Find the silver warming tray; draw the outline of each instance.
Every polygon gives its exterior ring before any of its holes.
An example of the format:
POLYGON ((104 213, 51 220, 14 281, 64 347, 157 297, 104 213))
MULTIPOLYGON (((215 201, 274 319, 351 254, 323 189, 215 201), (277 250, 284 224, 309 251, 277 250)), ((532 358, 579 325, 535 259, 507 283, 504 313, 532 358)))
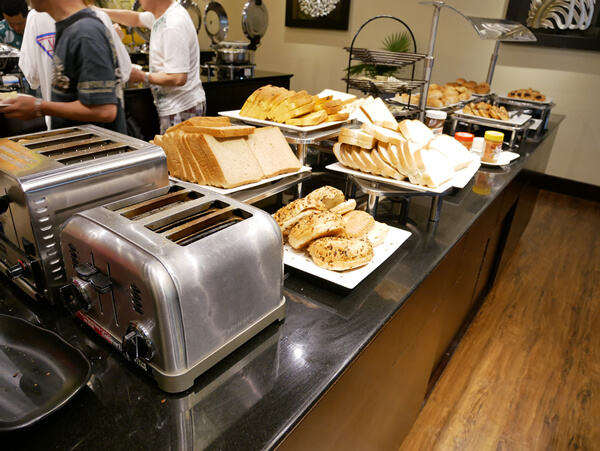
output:
POLYGON ((65 224, 61 234, 62 249, 69 283, 61 289, 61 295, 70 311, 157 381, 160 388, 169 392, 180 392, 192 386, 195 378, 273 322, 284 318, 285 299, 283 295, 283 248, 280 228, 271 216, 263 211, 193 184, 179 182, 73 215, 65 224))
POLYGON ((165 153, 157 146, 92 125, 87 125, 45 132, 0 139, 0 268, 24 291, 31 297, 56 303, 60 300, 59 288, 67 282, 59 242, 60 226, 76 212, 169 184, 165 153))

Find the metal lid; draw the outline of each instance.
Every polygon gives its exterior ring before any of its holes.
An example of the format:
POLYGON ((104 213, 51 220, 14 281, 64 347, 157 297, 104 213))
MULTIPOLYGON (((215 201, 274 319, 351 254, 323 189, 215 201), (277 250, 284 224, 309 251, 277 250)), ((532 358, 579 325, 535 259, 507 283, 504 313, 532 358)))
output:
POLYGON ((211 1, 205 9, 204 20, 205 29, 214 45, 224 40, 228 32, 228 20, 227 15, 223 7, 219 2, 211 1))
POLYGON ((248 0, 243 8, 242 17, 242 28, 245 36, 253 42, 257 44, 265 34, 268 27, 268 11, 262 0, 248 0))

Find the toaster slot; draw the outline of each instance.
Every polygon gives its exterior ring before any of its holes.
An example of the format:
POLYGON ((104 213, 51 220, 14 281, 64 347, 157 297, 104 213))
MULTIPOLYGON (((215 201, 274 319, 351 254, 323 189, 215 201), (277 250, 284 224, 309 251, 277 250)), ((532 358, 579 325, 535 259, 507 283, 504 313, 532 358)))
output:
POLYGON ((66 143, 75 140, 87 138, 94 135, 88 131, 84 131, 79 129, 72 129, 67 131, 64 130, 52 131, 21 136, 11 140, 33 150, 39 148, 62 143, 66 143))
POLYGON ((219 201, 216 201, 211 203, 198 206, 169 217, 147 224, 146 227, 154 232, 163 234, 166 238, 180 245, 184 246, 231 226, 248 218, 249 214, 219 201))
POLYGON ((160 196, 141 202, 124 207, 116 211, 116 212, 129 219, 136 221, 160 212, 171 209, 187 202, 198 199, 204 195, 194 191, 190 191, 177 187, 172 187, 167 194, 160 196))
POLYGON ((119 154, 135 150, 131 147, 123 143, 112 143, 105 141, 101 143, 97 144, 93 147, 88 146, 87 148, 78 148, 71 150, 64 149, 50 153, 40 152, 45 155, 56 161, 66 165, 88 161, 106 157, 112 155, 119 154))

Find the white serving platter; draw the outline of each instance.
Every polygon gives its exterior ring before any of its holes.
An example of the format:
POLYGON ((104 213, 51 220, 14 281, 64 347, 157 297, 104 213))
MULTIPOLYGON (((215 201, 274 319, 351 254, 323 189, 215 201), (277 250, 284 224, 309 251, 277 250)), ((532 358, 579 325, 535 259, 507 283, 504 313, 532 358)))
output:
POLYGON ((277 122, 246 117, 239 114, 240 110, 231 110, 229 111, 218 112, 219 115, 242 121, 248 124, 262 126, 273 126, 278 127, 282 130, 301 132, 305 133, 310 132, 325 130, 329 128, 333 128, 349 121, 345 121, 323 122, 323 123, 311 126, 295 126, 277 122))
MULTIPOLYGON (((215 187, 207 185, 201 185, 202 187, 220 194, 226 195, 230 194, 247 189, 253 188, 294 175, 299 174, 304 172, 308 172, 312 170, 312 168, 308 166, 303 166, 300 170, 293 172, 282 174, 256 182, 239 186, 237 187, 227 189, 215 187)), ((181 181, 180 179, 173 177, 169 177, 175 181, 181 181)))
POLYGON ((504 94, 498 95, 499 100, 500 99, 512 101, 521 101, 525 102, 538 104, 542 105, 549 104, 553 102, 553 99, 549 97, 546 97, 546 100, 542 101, 538 101, 533 99, 525 99, 517 97, 509 97, 507 92, 506 94, 504 94))
POLYGON ((460 109, 454 113, 465 117, 474 118, 487 120, 494 122, 502 124, 522 125, 530 119, 533 116, 522 113, 514 116, 508 120, 503 120, 491 118, 483 117, 466 113, 465 114, 464 109, 460 109))
POLYGON ((306 250, 297 250, 293 248, 287 243, 284 246, 284 264, 315 276, 341 286, 351 289, 355 287, 370 274, 388 258, 410 237, 411 232, 393 227, 390 227, 388 235, 384 243, 374 248, 374 257, 372 261, 361 267, 350 270, 340 272, 327 270, 319 267, 314 263, 306 250))
POLYGON ((503 166, 508 164, 512 161, 519 158, 521 156, 517 153, 508 151, 503 151, 498 154, 498 160, 494 163, 486 162, 482 160, 480 164, 487 166, 503 166))
POLYGON ((406 180, 402 181, 357 171, 349 168, 338 162, 326 166, 327 169, 352 175, 358 178, 370 180, 401 188, 409 189, 415 191, 421 192, 442 193, 453 187, 460 188, 464 188, 480 167, 480 162, 476 157, 473 162, 468 166, 456 172, 453 178, 439 186, 435 188, 420 185, 416 185, 406 180))

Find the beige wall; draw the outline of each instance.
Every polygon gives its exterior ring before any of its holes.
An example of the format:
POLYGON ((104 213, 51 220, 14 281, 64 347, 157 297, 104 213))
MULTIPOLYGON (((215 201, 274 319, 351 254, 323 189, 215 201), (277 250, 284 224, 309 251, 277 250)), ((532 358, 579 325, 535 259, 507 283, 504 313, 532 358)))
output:
MULTIPOLYGON (((566 50, 511 44, 501 44, 492 86, 496 93, 505 93, 513 89, 532 87, 552 98, 557 105, 552 112, 565 115, 546 174, 600 186, 600 93, 600 52, 566 50)), ((351 5, 349 31, 316 30, 285 27, 285 0, 264 0, 269 12, 269 27, 256 54, 256 61, 258 69, 292 73, 292 89, 305 89, 314 94, 326 88, 345 90, 345 83, 341 80, 348 63, 348 54, 342 47, 349 46, 355 33, 364 22, 375 15, 388 14, 400 18, 410 26, 416 38, 419 52, 427 52, 433 8, 428 5, 420 5, 418 0, 352 0, 351 5)), ((482 81, 486 78, 494 43, 480 40, 475 31, 464 19, 446 7, 441 13, 434 55, 435 59, 432 82, 446 83, 460 77, 482 81)), ((502 18, 508 1, 455 0, 446 2, 468 16, 502 18)), ((393 20, 380 19, 366 26, 360 34, 355 45, 359 47, 380 48, 381 40, 390 33, 403 30, 402 26, 393 20)), ((245 0, 220 0, 229 17, 230 30, 226 40, 245 40, 241 26, 241 15, 245 0)), ((206 36, 201 36, 202 48, 206 49, 210 42, 206 36)))

